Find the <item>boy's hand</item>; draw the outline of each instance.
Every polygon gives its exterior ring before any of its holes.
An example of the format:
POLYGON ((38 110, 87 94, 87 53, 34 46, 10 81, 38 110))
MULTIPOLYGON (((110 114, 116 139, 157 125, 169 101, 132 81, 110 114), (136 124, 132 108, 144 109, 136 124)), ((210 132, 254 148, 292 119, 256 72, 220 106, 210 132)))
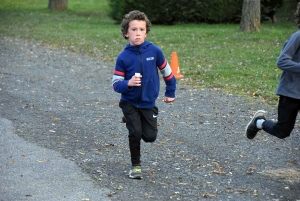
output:
POLYGON ((130 87, 135 86, 141 86, 141 77, 143 76, 139 75, 136 75, 132 76, 132 77, 128 82, 128 86, 132 86, 130 87))
POLYGON ((176 98, 164 97, 164 102, 169 103, 174 102, 176 98))

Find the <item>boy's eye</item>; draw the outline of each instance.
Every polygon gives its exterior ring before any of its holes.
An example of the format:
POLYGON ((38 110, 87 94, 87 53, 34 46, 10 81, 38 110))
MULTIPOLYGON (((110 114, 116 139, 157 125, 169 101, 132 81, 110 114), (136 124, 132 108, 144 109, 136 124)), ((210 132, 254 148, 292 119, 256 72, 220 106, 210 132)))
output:
MULTIPOLYGON (((133 28, 132 31, 137 31, 138 29, 137 28, 133 28)), ((140 29, 140 31, 145 31, 145 29, 140 29)))

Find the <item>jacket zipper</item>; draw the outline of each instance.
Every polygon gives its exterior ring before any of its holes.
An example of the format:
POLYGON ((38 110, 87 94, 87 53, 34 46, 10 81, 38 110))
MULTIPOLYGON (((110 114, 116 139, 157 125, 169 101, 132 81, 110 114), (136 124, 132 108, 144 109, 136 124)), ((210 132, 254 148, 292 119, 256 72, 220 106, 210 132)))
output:
MULTIPOLYGON (((137 46, 137 48, 140 58, 140 74, 143 75, 142 60, 142 56, 140 50, 140 46, 137 46)), ((140 88, 140 94, 138 102, 138 108, 139 106, 142 95, 142 89, 143 85, 141 85, 140 88)))

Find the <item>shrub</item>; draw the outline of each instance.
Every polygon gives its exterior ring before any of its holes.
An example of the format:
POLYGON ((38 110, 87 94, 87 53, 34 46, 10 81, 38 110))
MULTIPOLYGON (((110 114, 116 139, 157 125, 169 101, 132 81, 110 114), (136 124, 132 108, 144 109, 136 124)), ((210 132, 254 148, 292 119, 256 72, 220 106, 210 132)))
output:
MULTIPOLYGON (((227 23, 239 22, 242 11, 243 0, 173 0, 152 0, 146 2, 142 0, 110 0, 110 3, 112 11, 111 14, 113 19, 120 22, 124 14, 128 13, 132 10, 139 10, 146 13, 148 17, 153 24, 161 24, 170 25, 176 23, 227 23)), ((270 9, 276 8, 282 6, 282 0, 262 0, 262 7, 270 9)))

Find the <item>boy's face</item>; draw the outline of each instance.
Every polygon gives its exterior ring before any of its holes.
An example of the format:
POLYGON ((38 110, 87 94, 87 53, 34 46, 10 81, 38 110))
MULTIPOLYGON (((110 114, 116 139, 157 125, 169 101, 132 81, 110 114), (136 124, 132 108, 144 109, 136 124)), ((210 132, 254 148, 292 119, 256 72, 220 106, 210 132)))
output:
POLYGON ((134 20, 129 23, 129 27, 127 31, 127 34, 125 34, 126 38, 127 36, 130 43, 130 45, 139 45, 143 43, 147 35, 146 30, 146 22, 141 20, 134 20))

